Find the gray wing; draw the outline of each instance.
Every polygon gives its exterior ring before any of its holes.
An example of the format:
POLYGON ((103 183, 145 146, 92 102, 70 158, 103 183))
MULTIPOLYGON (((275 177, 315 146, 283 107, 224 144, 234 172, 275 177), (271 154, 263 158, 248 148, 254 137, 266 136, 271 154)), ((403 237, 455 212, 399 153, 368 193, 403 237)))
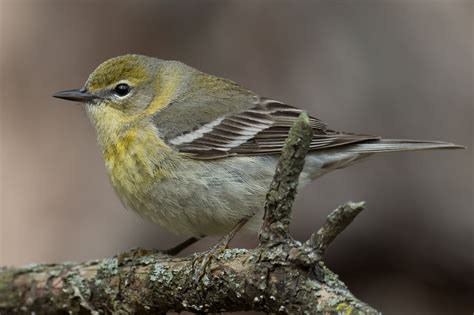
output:
MULTIPOLYGON (((185 132, 167 140, 170 145, 180 152, 187 153, 194 159, 212 159, 235 155, 248 155, 277 154, 281 152, 291 127, 303 110, 272 100, 261 98, 255 106, 224 117, 216 119, 190 131, 185 132)), ((313 131, 313 137, 309 150, 318 150, 369 140, 379 139, 379 137, 338 132, 327 129, 326 124, 317 118, 310 117, 310 121, 313 131)))

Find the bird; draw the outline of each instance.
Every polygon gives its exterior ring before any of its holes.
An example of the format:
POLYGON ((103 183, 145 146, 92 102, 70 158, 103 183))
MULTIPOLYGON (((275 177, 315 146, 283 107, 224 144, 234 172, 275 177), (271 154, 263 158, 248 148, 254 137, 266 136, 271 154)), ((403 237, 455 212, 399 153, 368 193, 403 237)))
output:
MULTIPOLYGON (((208 236, 221 236, 236 230, 258 231, 263 218, 263 205, 281 152, 290 129, 303 110, 276 100, 263 97, 230 80, 207 74, 178 61, 166 60, 135 54, 129 54, 106 60, 95 69, 81 88, 57 92, 53 97, 81 103, 97 132, 97 138, 112 186, 125 207, 172 232, 190 238, 166 252, 173 255, 202 238, 208 236)), ((313 134, 303 170, 298 181, 300 185, 305 185, 331 171, 344 168, 359 160, 376 153, 437 149, 458 149, 463 147, 449 142, 433 141, 385 139, 378 136, 334 131, 318 118, 309 115, 309 121, 313 134)))

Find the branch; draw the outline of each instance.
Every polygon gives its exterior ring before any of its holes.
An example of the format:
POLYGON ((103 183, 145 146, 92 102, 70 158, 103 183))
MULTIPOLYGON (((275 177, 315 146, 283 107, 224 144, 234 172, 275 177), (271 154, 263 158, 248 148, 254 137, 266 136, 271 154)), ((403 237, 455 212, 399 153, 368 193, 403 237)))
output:
POLYGON ((329 215, 325 224, 303 244, 291 238, 288 233, 292 205, 296 192, 297 180, 302 169, 311 138, 311 129, 307 115, 302 114, 291 131, 279 162, 265 205, 265 215, 258 247, 252 250, 238 249, 228 249, 218 256, 212 259, 204 277, 197 283, 194 277, 195 267, 193 263, 197 254, 184 258, 173 258, 157 252, 133 251, 110 258, 82 263, 69 263, 34 265, 21 268, 0 268, 0 314, 10 314, 32 312, 42 314, 69 313, 104 314, 116 313, 163 314, 170 311, 212 312, 256 310, 271 313, 328 313, 369 314, 377 313, 373 308, 355 298, 343 283, 324 264, 321 259, 327 247, 350 223, 363 208, 363 203, 350 203, 335 210, 329 215))
POLYGON ((312 138, 312 129, 309 122, 309 118, 306 113, 302 113, 291 129, 280 158, 276 168, 275 174, 266 197, 264 220, 260 234, 260 243, 268 245, 270 242, 275 243, 289 238, 289 226, 291 219, 291 210, 295 198, 299 175, 303 169, 305 161, 305 157, 309 149, 312 138))
POLYGON ((328 246, 355 218, 365 207, 365 202, 348 202, 347 204, 340 206, 328 216, 325 223, 317 232, 312 234, 309 240, 305 244, 308 250, 315 251, 322 258, 328 246))

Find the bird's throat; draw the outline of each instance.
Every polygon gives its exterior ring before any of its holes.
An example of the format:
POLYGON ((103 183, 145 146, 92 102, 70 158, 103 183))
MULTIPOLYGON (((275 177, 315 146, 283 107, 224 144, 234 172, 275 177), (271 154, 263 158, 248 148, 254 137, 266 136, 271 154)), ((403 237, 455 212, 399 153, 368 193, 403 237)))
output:
POLYGON ((159 138, 156 128, 145 120, 136 121, 122 115, 117 111, 112 109, 93 109, 88 111, 90 118, 96 129, 98 141, 101 147, 106 167, 112 183, 118 194, 136 196, 147 191, 153 183, 172 176, 176 167, 176 154, 164 141, 159 138))

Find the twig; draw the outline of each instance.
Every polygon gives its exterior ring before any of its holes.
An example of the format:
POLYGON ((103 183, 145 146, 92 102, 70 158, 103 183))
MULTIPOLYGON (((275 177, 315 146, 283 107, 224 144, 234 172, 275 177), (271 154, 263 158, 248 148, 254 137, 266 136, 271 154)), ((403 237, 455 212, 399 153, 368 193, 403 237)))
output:
POLYGON ((318 231, 312 234, 309 240, 304 244, 312 249, 310 250, 316 251, 319 256, 323 257, 328 246, 355 218, 365 207, 365 202, 348 202, 347 204, 340 206, 328 215, 325 223, 318 231))
POLYGON ((309 149, 312 137, 312 129, 309 122, 309 118, 306 113, 302 113, 291 129, 280 157, 272 183, 266 197, 264 220, 260 234, 260 243, 265 244, 272 242, 278 242, 288 238, 289 225, 291 221, 291 210, 295 198, 299 175, 304 167, 305 157, 309 149))

